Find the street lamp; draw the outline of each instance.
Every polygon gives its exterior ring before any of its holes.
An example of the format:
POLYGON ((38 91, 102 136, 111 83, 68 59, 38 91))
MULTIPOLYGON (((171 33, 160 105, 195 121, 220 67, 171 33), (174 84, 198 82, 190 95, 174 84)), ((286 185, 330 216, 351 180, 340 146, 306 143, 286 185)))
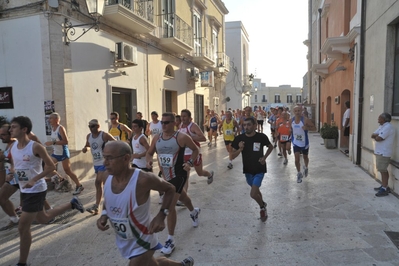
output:
POLYGON ((69 45, 69 43, 77 40, 89 31, 94 28, 94 29, 97 33, 99 30, 99 17, 103 15, 105 0, 86 0, 87 8, 90 15, 94 22, 90 23, 80 24, 76 25, 72 25, 72 22, 67 18, 65 18, 63 26, 65 42, 66 45, 69 45), (76 32, 75 27, 82 27, 84 26, 91 26, 87 29, 83 29, 82 32, 83 31, 79 36, 75 37, 74 37, 76 32))

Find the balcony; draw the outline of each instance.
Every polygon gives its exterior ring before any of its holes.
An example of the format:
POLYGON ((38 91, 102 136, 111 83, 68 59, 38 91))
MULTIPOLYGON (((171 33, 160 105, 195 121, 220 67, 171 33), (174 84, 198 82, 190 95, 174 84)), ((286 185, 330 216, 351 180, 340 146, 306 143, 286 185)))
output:
POLYGON ((230 59, 226 54, 222 52, 218 52, 217 55, 216 62, 216 66, 215 71, 219 72, 219 73, 227 75, 230 69, 230 59))
POLYGON ((185 54, 191 52, 193 49, 193 44, 192 27, 178 16, 172 12, 167 14, 162 14, 161 17, 163 26, 159 28, 160 42, 161 45, 176 53, 181 54, 185 54))
POLYGON ((210 41, 203 37, 199 38, 195 38, 194 41, 194 49, 193 62, 200 65, 200 66, 204 68, 212 66, 216 65, 215 64, 214 45, 210 41))
POLYGON ((124 27, 140 34, 152 32, 156 27, 154 23, 154 15, 153 13, 154 9, 153 0, 142 1, 126 0, 109 0, 105 2, 104 12, 104 16, 107 20, 124 27))
POLYGON ((321 50, 322 53, 327 55, 328 58, 334 59, 340 61, 343 59, 343 55, 345 54, 349 54, 350 50, 350 45, 359 34, 360 32, 360 26, 356 26, 345 36, 333 37, 327 38, 321 50))

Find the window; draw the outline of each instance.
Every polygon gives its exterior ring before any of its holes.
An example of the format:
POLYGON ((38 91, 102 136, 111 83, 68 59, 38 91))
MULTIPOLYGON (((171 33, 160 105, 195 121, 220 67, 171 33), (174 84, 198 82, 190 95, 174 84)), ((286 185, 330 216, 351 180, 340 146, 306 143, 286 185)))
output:
POLYGON ((297 95, 296 96, 296 103, 301 103, 302 101, 301 97, 302 98, 303 97, 299 94, 297 95))
POLYGON ((173 37, 175 36, 174 29, 174 19, 175 21, 174 14, 174 0, 164 0, 163 3, 163 29, 163 38, 168 38, 173 37))
POLYGON ((201 18, 199 14, 198 13, 194 13, 193 18, 193 27, 194 45, 195 55, 198 56, 202 56, 201 45, 202 32, 201 23, 201 18))
POLYGON ((165 69, 165 76, 170 78, 174 78, 174 71, 172 66, 171 65, 167 65, 165 69))
POLYGON ((287 96, 287 103, 292 103, 292 96, 293 95, 289 94, 287 96))
POLYGON ((266 95, 263 95, 262 100, 262 102, 267 102, 266 95))
POLYGON ((395 44, 394 65, 394 82, 393 93, 392 114, 394 116, 399 116, 399 24, 398 22, 395 26, 395 44))
POLYGON ((256 103, 257 101, 257 95, 255 93, 254 97, 255 96, 254 98, 256 103))
POLYGON ((280 96, 281 95, 277 94, 275 96, 275 101, 273 102, 278 103, 282 102, 280 100, 280 96))
POLYGON ((214 50, 212 51, 208 51, 210 52, 209 54, 214 61, 217 57, 218 49, 218 34, 216 30, 213 30, 212 33, 212 46, 214 46, 210 48, 214 50))

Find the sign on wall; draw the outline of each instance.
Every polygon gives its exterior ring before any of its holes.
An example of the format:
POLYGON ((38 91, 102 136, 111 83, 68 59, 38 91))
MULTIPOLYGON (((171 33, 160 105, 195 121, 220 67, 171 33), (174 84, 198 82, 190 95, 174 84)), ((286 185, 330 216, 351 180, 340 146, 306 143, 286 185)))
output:
POLYGON ((0 90, 0 109, 12 109, 14 108, 13 104, 13 100, 12 87, 1 87, 0 90))
POLYGON ((201 72, 201 87, 214 87, 214 72, 212 71, 208 71, 210 72, 201 72))
POLYGON ((52 135, 51 134, 52 129, 49 121, 49 117, 51 113, 55 112, 54 103, 54 101, 52 100, 47 100, 45 101, 44 102, 44 107, 45 119, 45 123, 46 135, 48 136, 52 135))

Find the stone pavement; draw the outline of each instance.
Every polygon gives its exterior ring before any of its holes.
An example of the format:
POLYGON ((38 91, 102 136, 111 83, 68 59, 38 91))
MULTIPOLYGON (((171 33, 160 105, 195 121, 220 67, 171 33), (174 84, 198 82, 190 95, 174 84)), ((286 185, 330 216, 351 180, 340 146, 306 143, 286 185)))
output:
MULTIPOLYGON (((268 170, 262 185, 261 190, 268 205, 269 219, 264 223, 259 220, 259 207, 249 196, 249 188, 242 173, 241 156, 234 160, 234 170, 227 170, 227 153, 220 137, 217 147, 208 148, 204 143, 202 148, 205 168, 215 170, 214 184, 206 185, 206 179, 191 173, 189 192, 194 205, 201 208, 199 228, 192 228, 189 213, 185 208, 178 207, 178 222, 175 235, 176 248, 171 258, 180 260, 190 255, 195 259, 195 265, 209 266, 214 265, 230 266, 253 265, 318 265, 376 265, 380 266, 399 265, 399 250, 388 237, 384 231, 399 231, 399 200, 393 195, 381 198, 375 197, 373 188, 380 185, 363 170, 350 162, 338 149, 328 150, 321 145, 322 141, 318 133, 310 133, 310 159, 309 176, 300 184, 296 183, 296 173, 293 154, 289 158, 289 164, 284 166, 275 149, 267 160, 268 170)), ((30 265, 127 265, 127 260, 122 258, 116 248, 113 231, 101 232, 95 227, 98 216, 74 212, 58 223, 49 225, 32 225, 33 241, 29 258, 30 265)), ((18 259, 19 246, 18 231, 14 229, 0 233, 0 265, 15 265, 18 259)), ((95 195, 94 180, 91 176, 83 181, 85 188, 80 197, 86 207, 93 205, 95 195)), ((48 198, 51 204, 56 205, 70 200, 72 194, 49 191, 48 198)), ((152 195, 151 211, 154 215, 159 211, 158 196, 154 191, 152 195)), ((8 223, 4 212, 0 211, 0 225, 8 223)), ((165 230, 158 235, 162 244, 166 239, 167 231, 165 230)), ((17 194, 11 198, 15 204, 18 200, 17 194)), ((156 251, 156 256, 162 255, 156 251)))

